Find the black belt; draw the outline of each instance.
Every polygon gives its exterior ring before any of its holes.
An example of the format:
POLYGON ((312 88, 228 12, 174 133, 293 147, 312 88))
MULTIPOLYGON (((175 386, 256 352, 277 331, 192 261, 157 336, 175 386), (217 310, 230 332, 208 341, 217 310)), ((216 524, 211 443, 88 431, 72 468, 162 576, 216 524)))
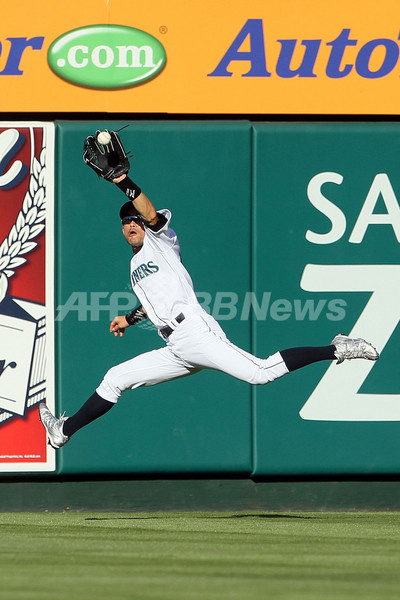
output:
MULTIPOLYGON (((167 325, 159 330, 162 336, 166 339, 173 333, 174 329, 167 325)), ((183 313, 180 313, 174 320, 179 324, 186 319, 183 313)))

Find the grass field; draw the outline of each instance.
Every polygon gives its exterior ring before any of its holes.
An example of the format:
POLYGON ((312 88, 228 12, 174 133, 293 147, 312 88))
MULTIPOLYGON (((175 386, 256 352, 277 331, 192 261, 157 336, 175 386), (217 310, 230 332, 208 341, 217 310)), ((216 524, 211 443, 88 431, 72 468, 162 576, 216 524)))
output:
POLYGON ((0 513, 0 598, 10 600, 72 600, 128 599, 197 600, 335 599, 400 599, 400 513, 394 513, 159 513, 137 514, 129 513, 93 514, 63 513, 0 513))

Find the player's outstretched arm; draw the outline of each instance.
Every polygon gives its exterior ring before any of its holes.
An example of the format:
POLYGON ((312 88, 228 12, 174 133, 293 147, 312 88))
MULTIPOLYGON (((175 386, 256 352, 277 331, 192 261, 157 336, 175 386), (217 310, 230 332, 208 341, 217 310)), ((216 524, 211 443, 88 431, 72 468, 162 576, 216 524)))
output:
POLYGON ((132 202, 135 208, 145 221, 151 225, 155 225, 158 221, 159 217, 152 203, 149 199, 130 179, 125 173, 119 177, 113 180, 113 181, 128 197, 132 199, 132 202), (132 186, 132 194, 129 193, 132 186), (135 193, 136 190, 137 196, 135 193))

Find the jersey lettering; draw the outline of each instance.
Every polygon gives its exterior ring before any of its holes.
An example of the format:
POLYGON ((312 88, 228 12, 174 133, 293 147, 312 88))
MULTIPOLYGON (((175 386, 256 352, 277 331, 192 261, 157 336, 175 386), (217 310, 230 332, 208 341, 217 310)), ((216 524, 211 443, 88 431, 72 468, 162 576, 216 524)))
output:
POLYGON ((142 264, 138 266, 135 270, 133 270, 131 274, 132 286, 134 286, 141 280, 154 273, 158 272, 159 268, 153 261, 148 261, 147 264, 142 264))

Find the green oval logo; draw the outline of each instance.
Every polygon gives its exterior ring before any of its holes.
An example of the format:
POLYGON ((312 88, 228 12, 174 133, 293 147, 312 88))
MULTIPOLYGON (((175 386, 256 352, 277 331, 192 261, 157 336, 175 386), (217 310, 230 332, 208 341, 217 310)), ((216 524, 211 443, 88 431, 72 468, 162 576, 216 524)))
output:
POLYGON ((156 76, 164 68, 166 61, 166 52, 161 43, 151 35, 141 30, 125 26, 115 25, 92 25, 70 31, 57 38, 51 45, 48 51, 48 63, 51 69, 61 78, 78 85, 100 89, 125 88, 140 84, 156 76))

